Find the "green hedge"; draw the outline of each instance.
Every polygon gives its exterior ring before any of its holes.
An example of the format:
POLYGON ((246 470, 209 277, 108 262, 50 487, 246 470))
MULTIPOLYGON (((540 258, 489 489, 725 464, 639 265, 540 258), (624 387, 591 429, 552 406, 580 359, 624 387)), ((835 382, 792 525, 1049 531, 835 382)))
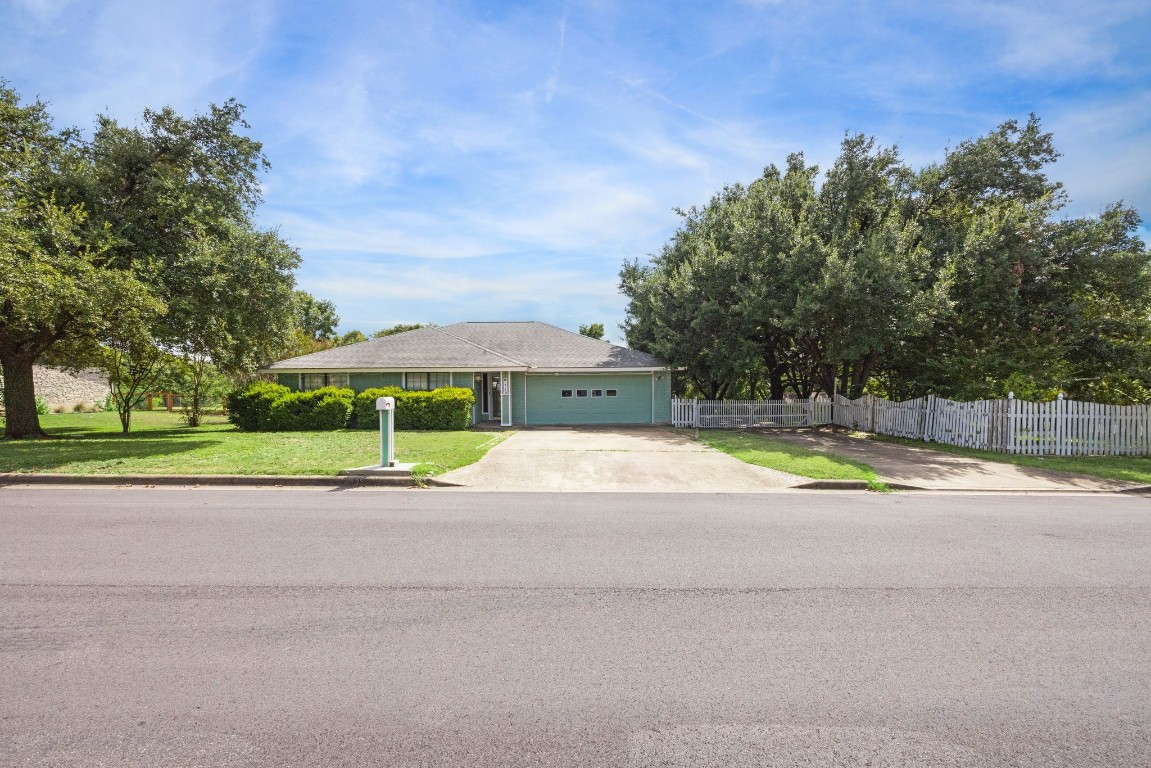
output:
POLYGON ((241 429, 252 431, 267 430, 272 406, 275 401, 291 393, 288 387, 275 383, 258 381, 243 389, 232 392, 226 396, 227 416, 229 421, 241 429))
POLYGON ((353 426, 370 430, 379 426, 375 404, 377 397, 390 396, 396 399, 395 425, 397 429, 422 430, 466 430, 471 424, 471 409, 475 401, 473 390, 466 388, 442 388, 426 392, 405 390, 395 387, 368 389, 356 395, 351 389, 328 387, 309 391, 295 392, 282 385, 266 382, 257 382, 244 389, 229 394, 227 398, 228 419, 239 428, 250 431, 331 430, 353 426))
POLYGON ((267 428, 276 431, 315 430, 331 430, 342 429, 347 427, 355 394, 351 389, 325 387, 320 389, 298 392, 292 392, 276 400, 271 406, 267 428))
POLYGON ((351 413, 354 394, 353 390, 330 387, 304 392, 294 392, 287 387, 270 382, 256 382, 243 389, 227 395, 228 420, 239 428, 250 431, 311 430, 331 430, 346 428, 351 413))
POLYGON ((386 387, 365 390, 356 395, 353 421, 356 426, 364 429, 377 428, 379 422, 375 404, 377 397, 390 396, 396 398, 395 429, 428 430, 466 430, 471 424, 471 410, 475 401, 474 392, 470 388, 446 387, 428 391, 408 391, 395 387, 386 387))

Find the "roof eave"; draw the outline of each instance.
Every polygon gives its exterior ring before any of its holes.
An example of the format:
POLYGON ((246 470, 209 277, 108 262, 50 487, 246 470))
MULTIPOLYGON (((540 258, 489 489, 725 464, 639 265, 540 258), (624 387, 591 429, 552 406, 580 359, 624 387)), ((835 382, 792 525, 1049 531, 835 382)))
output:
POLYGON ((587 367, 537 367, 530 369, 529 373, 535 374, 588 373, 644 373, 663 372, 669 370, 666 366, 644 366, 618 367, 591 366, 587 367))
POLYGON ((525 371, 529 370, 526 366, 493 365, 487 366, 465 365, 439 366, 417 365, 398 367, 345 366, 309 367, 302 367, 298 366, 278 368, 262 368, 257 371, 258 374, 341 373, 391 373, 414 372, 480 372, 525 371))

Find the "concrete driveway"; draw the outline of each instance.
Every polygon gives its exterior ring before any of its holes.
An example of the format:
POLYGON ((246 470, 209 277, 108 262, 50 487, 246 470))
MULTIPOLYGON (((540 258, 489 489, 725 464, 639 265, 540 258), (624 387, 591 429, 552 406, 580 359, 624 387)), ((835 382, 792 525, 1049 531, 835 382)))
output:
POLYGON ((439 476, 440 480, 480 491, 604 491, 757 492, 794 486, 808 479, 744 463, 662 427, 574 427, 549 429, 541 428, 518 431, 488 452, 479 462, 439 476))

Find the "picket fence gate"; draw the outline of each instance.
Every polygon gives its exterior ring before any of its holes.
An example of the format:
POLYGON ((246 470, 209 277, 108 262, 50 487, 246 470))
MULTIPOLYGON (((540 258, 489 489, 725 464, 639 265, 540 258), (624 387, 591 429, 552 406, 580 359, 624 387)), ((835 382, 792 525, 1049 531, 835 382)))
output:
POLYGON ((1151 405, 1120 406, 1068 400, 1061 397, 1051 402, 1030 402, 1014 398, 961 402, 933 396, 898 402, 868 395, 852 401, 843 397, 800 400, 672 400, 672 421, 676 427, 715 428, 754 428, 805 427, 833 424, 876 433, 1007 453, 1038 455, 1151 455, 1151 405))

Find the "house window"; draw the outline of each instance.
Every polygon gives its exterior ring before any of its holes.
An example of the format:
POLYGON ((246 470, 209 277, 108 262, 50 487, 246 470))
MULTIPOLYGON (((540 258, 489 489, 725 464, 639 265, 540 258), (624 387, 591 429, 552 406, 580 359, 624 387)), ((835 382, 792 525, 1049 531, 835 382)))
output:
POLYGON ((588 390, 584 389, 576 389, 576 398, 586 398, 588 395, 588 390))
POLYGON ((318 389, 329 386, 345 388, 349 387, 349 373, 339 373, 323 374, 313 373, 311 374, 300 374, 300 390, 307 391, 318 389))
POLYGON ((562 389, 560 394, 561 398, 571 398, 573 393, 572 389, 562 389))
POLYGON ((591 397, 594 398, 603 397, 603 390, 599 389, 591 389, 591 397))
POLYGON ((406 373, 404 378, 405 382, 405 389, 412 391, 428 391, 443 387, 450 386, 450 373, 437 373, 417 372, 415 373, 406 373))
POLYGON ((606 396, 609 397, 616 397, 617 395, 617 390, 615 389, 607 389, 606 392, 606 396))

